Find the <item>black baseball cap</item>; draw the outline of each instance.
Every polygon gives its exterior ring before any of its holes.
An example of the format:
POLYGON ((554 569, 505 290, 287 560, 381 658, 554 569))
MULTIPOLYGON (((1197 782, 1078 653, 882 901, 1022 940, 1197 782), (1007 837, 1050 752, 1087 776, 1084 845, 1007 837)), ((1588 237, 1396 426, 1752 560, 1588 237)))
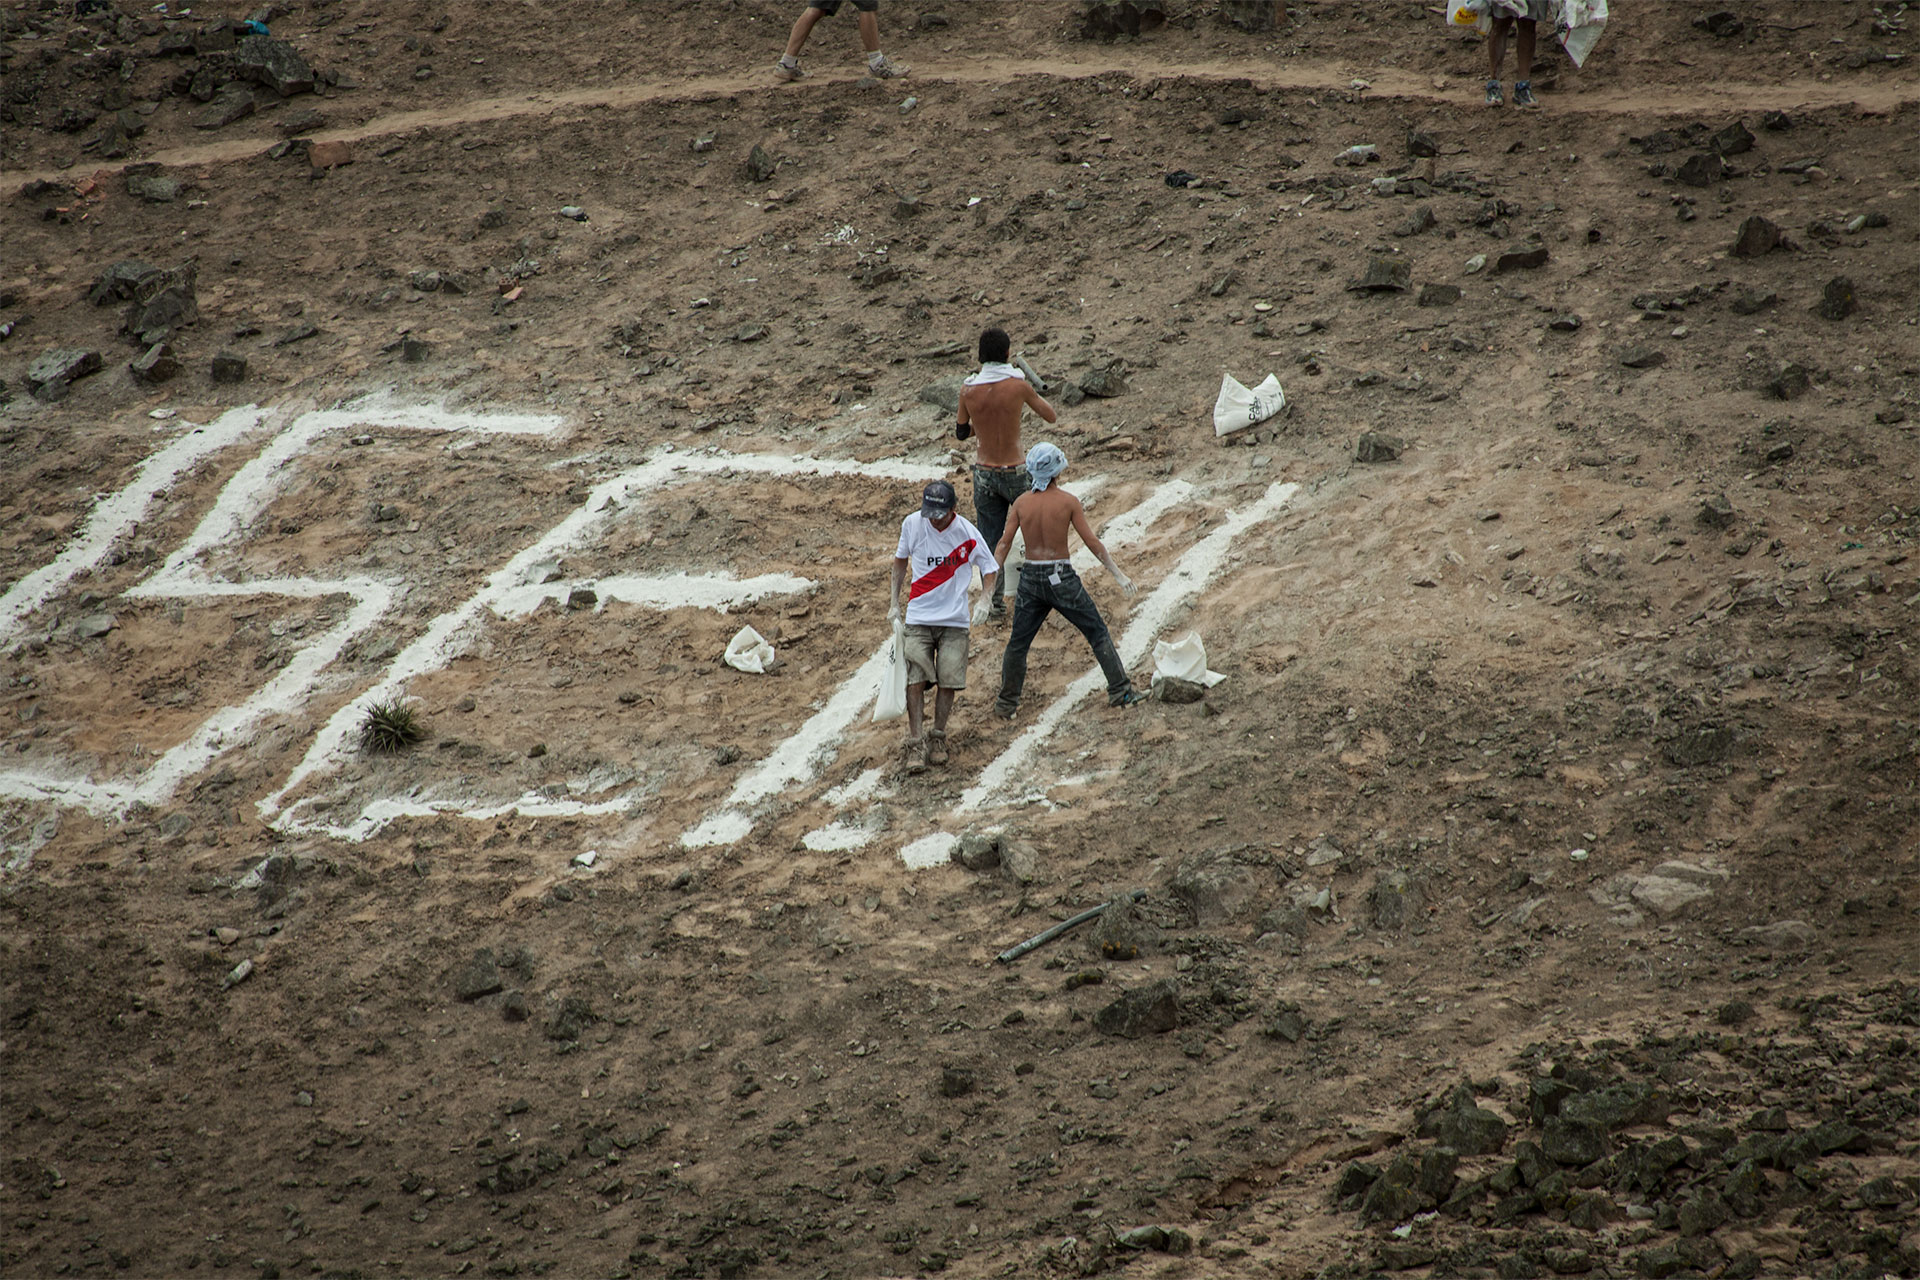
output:
POLYGON ((921 513, 930 520, 941 519, 953 512, 957 505, 957 495, 953 486, 948 482, 936 480, 927 484, 923 490, 921 513))

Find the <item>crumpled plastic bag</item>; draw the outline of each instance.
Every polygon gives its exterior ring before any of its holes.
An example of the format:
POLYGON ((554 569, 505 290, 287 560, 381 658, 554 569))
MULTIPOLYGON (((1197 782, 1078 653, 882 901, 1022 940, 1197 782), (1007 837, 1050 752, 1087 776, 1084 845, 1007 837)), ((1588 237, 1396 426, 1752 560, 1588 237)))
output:
POLYGON ((1474 27, 1483 35, 1491 31, 1491 25, 1487 0, 1450 0, 1448 11, 1448 24, 1454 27, 1474 27))
POLYGON ((1179 679, 1209 687, 1214 686, 1226 678, 1223 673, 1208 670, 1203 642, 1196 632, 1190 632, 1174 641, 1156 641, 1154 649, 1155 668, 1152 683, 1157 684, 1164 679, 1179 679))
POLYGON ((871 719, 877 722, 901 718, 906 715, 907 664, 904 653, 904 619, 895 619, 887 669, 883 672, 871 719))
POLYGON ((1271 374, 1255 388, 1248 389, 1230 374, 1225 374, 1214 408, 1214 424, 1217 438, 1249 427, 1274 416, 1285 408, 1286 398, 1277 377, 1271 374))
POLYGON ((775 661, 775 652, 771 644, 751 626, 746 626, 736 633, 729 642, 723 659, 727 665, 746 673, 763 674, 771 668, 775 661))
POLYGON ((1581 67, 1602 34, 1608 19, 1607 0, 1563 0, 1557 25, 1560 39, 1569 57, 1577 67, 1581 67))

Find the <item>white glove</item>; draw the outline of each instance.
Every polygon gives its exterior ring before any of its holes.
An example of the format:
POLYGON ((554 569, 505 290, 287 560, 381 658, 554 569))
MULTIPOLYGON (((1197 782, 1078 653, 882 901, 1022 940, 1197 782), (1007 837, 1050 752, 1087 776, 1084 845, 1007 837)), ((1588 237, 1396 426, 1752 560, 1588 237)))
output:
POLYGON ((903 616, 902 606, 896 597, 895 599, 891 599, 887 615, 887 620, 890 624, 900 621, 903 616))
POLYGON ((993 598, 991 594, 982 592, 974 608, 971 618, 972 625, 981 625, 987 622, 990 615, 993 598))

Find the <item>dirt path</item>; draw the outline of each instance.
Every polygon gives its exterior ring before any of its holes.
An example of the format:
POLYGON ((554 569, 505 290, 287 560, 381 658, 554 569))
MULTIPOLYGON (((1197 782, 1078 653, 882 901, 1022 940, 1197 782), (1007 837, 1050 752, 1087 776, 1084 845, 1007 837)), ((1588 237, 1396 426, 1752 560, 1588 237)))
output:
MULTIPOLYGON (((972 89, 1035 77, 1075 79, 1118 73, 1209 81, 1248 80, 1262 89, 1351 92, 1355 81, 1364 80, 1369 98, 1391 98, 1438 107, 1459 105, 1472 86, 1466 81, 1436 89, 1434 77, 1384 68, 1357 75, 1350 64, 1328 60, 1258 59, 1155 64, 1114 57, 1111 49, 1091 48, 1081 56, 923 60, 899 92, 924 93, 941 84, 972 89)), ((355 143, 420 131, 454 128, 581 109, 627 108, 669 101, 708 99, 758 91, 808 95, 838 90, 848 77, 823 75, 795 87, 770 84, 764 66, 724 74, 594 86, 561 93, 530 92, 471 99, 455 106, 389 114, 356 125, 316 131, 313 140, 355 143)), ((1626 112, 1683 115, 1752 108, 1758 102, 1780 110, 1814 110, 1849 105, 1868 113, 1887 113, 1920 101, 1920 74, 1873 84, 1797 79, 1775 84, 1717 80, 1659 93, 1582 84, 1575 92, 1550 98, 1551 112, 1596 115, 1626 112)), ((250 158, 268 143, 256 134, 143 155, 137 161, 171 167, 201 167, 250 158)), ((59 180, 59 169, 0 171, 0 191, 36 180, 59 180)), ((124 165, 103 168, 116 174, 124 165)))

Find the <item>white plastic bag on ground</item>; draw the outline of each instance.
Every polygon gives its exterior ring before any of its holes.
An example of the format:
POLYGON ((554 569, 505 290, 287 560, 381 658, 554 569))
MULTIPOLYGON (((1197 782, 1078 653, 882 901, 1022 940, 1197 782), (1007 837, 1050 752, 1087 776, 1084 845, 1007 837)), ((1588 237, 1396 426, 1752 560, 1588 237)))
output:
POLYGON ((901 718, 906 714, 907 665, 904 653, 904 619, 894 621, 889 663, 883 675, 873 709, 872 720, 878 722, 901 718))
POLYGON ((742 627, 729 642, 724 657, 726 664, 740 671, 755 674, 763 674, 774 664, 775 654, 773 647, 752 626, 742 627))
POLYGON ((1284 409, 1286 402, 1284 392, 1276 377, 1271 374, 1255 388, 1249 389, 1236 380, 1231 374, 1225 374, 1214 408, 1214 424, 1217 438, 1241 430, 1270 418, 1284 409))
POLYGON ((1174 641, 1156 641, 1154 652, 1155 671, 1151 683, 1157 684, 1164 679, 1179 679, 1211 687, 1226 679, 1225 674, 1207 670, 1204 644, 1196 632, 1190 632, 1174 641))

